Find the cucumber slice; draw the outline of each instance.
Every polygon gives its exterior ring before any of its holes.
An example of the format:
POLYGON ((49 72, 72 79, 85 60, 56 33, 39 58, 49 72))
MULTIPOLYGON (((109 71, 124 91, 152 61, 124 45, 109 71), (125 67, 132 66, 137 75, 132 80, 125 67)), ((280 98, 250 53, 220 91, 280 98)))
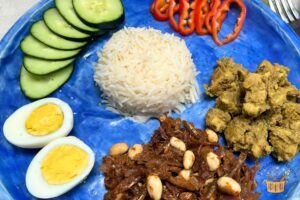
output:
POLYGON ((54 61, 41 59, 28 56, 25 56, 23 59, 23 64, 27 71, 33 74, 40 75, 45 75, 56 71, 66 67, 75 61, 75 58, 70 59, 61 61, 54 61))
POLYGON ((62 60, 74 57, 75 56, 80 52, 80 48, 79 50, 67 50, 69 51, 64 50, 60 50, 52 48, 44 44, 33 37, 34 36, 28 35, 22 41, 20 45, 21 46, 21 50, 27 55, 28 55, 39 58, 53 60, 62 60))
POLYGON ((30 32, 34 37, 43 43, 51 47, 59 49, 68 50, 77 49, 82 47, 88 43, 86 42, 78 42, 67 40, 53 33, 46 25, 43 20, 40 20, 32 25, 30 32))
POLYGON ((44 13, 43 17, 46 24, 50 30, 64 38, 74 40, 85 40, 89 39, 90 35, 79 31, 77 30, 62 17, 59 13, 56 8, 51 8, 44 13))
POLYGON ((93 32, 99 32, 100 30, 101 29, 91 27, 83 23, 77 15, 73 7, 73 5, 72 0, 55 0, 55 5, 59 12, 66 20, 67 21, 76 28, 77 28, 84 31, 93 32))
MULTIPOLYGON (((124 20, 124 11, 123 6, 121 0, 73 0, 73 5, 76 12, 81 19, 88 24, 92 26, 95 26, 102 27, 102 25, 112 24, 114 26, 111 28, 115 27, 116 22, 118 23, 124 20)), ((107 28, 106 26, 103 28, 107 28)))
POLYGON ((35 75, 28 72, 26 70, 23 66, 21 69, 20 78, 20 83, 21 89, 25 96, 32 99, 38 99, 43 98, 49 95, 59 88, 61 86, 68 80, 72 73, 73 69, 73 64, 72 64, 67 67, 63 69, 48 75, 40 76, 35 75))

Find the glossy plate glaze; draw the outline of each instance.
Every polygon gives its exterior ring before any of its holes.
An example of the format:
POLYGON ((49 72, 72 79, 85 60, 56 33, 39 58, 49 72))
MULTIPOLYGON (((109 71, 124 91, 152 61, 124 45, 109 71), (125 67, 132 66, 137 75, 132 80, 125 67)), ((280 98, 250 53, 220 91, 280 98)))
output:
MULTIPOLYGON (((99 105, 101 94, 93 81, 93 63, 97 61, 96 53, 111 36, 106 35, 91 44, 79 57, 76 63, 76 67, 71 79, 58 91, 52 95, 69 103, 74 112, 75 120, 75 125, 71 134, 80 138, 92 148, 96 155, 96 162, 91 174, 86 181, 58 199, 102 199, 105 192, 103 180, 103 175, 99 170, 103 156, 107 153, 110 146, 117 142, 126 142, 132 145, 136 143, 144 143, 149 140, 153 132, 159 125, 158 121, 152 120, 144 124, 136 123, 106 110, 103 105, 99 105)), ((275 63, 279 63, 290 67, 291 71, 289 78, 292 83, 300 87, 300 40, 290 28, 258 0, 245 0, 248 8, 247 18, 242 32, 238 39, 228 45, 217 47, 209 36, 200 37, 195 35, 183 38, 192 53, 194 61, 200 73, 197 79, 200 86, 209 82, 217 60, 225 56, 232 57, 238 62, 253 71, 263 59, 267 59, 275 63)), ((7 117, 24 104, 30 103, 30 100, 24 97, 19 86, 19 74, 23 55, 19 47, 19 43, 24 36, 28 34, 31 24, 41 18, 43 12, 48 8, 53 7, 53 0, 43 0, 21 17, 0 43, 0 128, 7 117)), ((277 163, 269 155, 259 161, 261 166, 256 177, 258 184, 257 190, 262 193, 261 199, 300 199, 299 192, 297 194, 297 186, 300 180, 300 153, 289 163, 277 163), (271 182, 280 182, 284 176, 284 181, 276 185, 285 186, 284 192, 277 194, 267 192, 267 185, 271 182)), ((1 127, 0 136, 0 200, 13 199, 34 199, 28 192, 25 186, 25 173, 30 162, 38 150, 24 150, 11 145, 4 138, 1 127)), ((158 22, 154 20, 149 11, 151 0, 123 0, 126 14, 126 20, 125 25, 129 27, 152 27, 165 32, 173 33, 167 22, 158 22)), ((180 117, 193 122, 197 127, 204 128, 204 118, 208 109, 214 105, 214 100, 207 97, 204 93, 203 87, 201 87, 201 97, 199 102, 186 110, 180 117)), ((231 27, 238 12, 233 11, 224 26, 225 33, 231 27)), ((253 161, 246 161, 251 165, 253 161)))

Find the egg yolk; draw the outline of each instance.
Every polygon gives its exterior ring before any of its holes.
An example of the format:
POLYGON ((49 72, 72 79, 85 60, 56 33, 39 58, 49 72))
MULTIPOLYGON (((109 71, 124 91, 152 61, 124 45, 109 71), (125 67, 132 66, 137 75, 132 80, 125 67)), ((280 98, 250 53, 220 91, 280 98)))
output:
POLYGON ((48 153, 42 162, 41 167, 42 174, 47 183, 52 184, 63 184, 68 182, 72 180, 82 173, 86 168, 88 164, 89 157, 87 153, 82 149, 76 146, 72 145, 62 145, 55 148, 48 153))
POLYGON ((63 113, 60 107, 54 104, 45 104, 35 109, 26 120, 25 125, 27 132, 28 133, 35 136, 42 136, 50 134, 54 132, 59 129, 62 125, 63 121, 64 118, 63 113))

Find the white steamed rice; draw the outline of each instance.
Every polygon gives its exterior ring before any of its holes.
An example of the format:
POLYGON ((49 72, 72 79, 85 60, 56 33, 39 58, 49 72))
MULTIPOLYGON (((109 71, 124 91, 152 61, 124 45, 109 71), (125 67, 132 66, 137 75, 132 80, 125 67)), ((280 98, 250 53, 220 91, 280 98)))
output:
POLYGON ((105 45, 102 51, 98 53, 99 61, 95 68, 95 73, 94 78, 97 84, 103 92, 103 102, 107 104, 108 108, 111 110, 133 118, 138 121, 145 121, 152 117, 158 117, 162 114, 168 113, 172 111, 179 113, 183 111, 187 105, 194 103, 198 100, 199 92, 196 80, 197 72, 190 53, 184 41, 173 35, 167 34, 163 34, 158 30, 150 28, 126 28, 115 33, 105 45))

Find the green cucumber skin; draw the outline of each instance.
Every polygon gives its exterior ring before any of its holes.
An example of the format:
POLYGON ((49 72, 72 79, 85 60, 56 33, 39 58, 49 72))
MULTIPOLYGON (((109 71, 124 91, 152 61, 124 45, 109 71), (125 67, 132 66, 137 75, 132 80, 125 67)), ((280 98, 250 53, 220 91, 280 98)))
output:
MULTIPOLYGON (((68 37, 58 33, 51 29, 52 28, 48 25, 50 24, 47 24, 47 20, 45 20, 45 16, 47 11, 51 9, 54 9, 52 8, 51 8, 47 10, 43 13, 43 19, 47 27, 53 32, 63 38, 68 40, 81 42, 88 41, 91 39, 91 33, 86 33, 84 34, 89 34, 89 36, 88 37, 80 38, 76 38, 68 37)), ((81 31, 77 29, 72 25, 68 22, 68 24, 74 28, 75 30, 79 31, 81 31)), ((83 31, 82 33, 84 33, 83 31)))
MULTIPOLYGON (((24 45, 23 41, 24 42, 27 37, 28 36, 30 36, 39 42, 38 40, 33 37, 34 36, 28 35, 20 42, 20 47, 22 52, 26 55, 32 57, 40 59, 44 59, 54 61, 65 60, 73 58, 77 56, 81 53, 81 51, 79 48, 77 53, 71 56, 69 56, 62 58, 49 58, 48 56, 48 58, 35 55, 29 53, 24 50, 25 49, 24 45)), ((52 49, 54 49, 60 51, 68 51, 66 50, 59 50, 48 46, 43 43, 40 42, 42 44, 52 49)), ((77 51, 75 50, 68 50, 71 51, 77 51)))
POLYGON ((120 27, 123 27, 124 26, 125 18, 125 13, 123 13, 123 14, 120 18, 116 20, 111 22, 107 22, 100 24, 99 23, 99 27, 102 27, 103 30, 107 30, 116 29, 120 27))
MULTIPOLYGON (((91 37, 89 41, 87 41, 73 40, 71 41, 78 42, 86 42, 86 44, 82 46, 77 48, 67 49, 59 48, 52 46, 51 46, 47 44, 42 41, 41 41, 33 35, 31 36, 33 37, 40 42, 54 49, 60 50, 64 50, 66 51, 71 50, 75 50, 84 49, 89 43, 92 38, 91 37)), ((69 40, 71 39, 65 38, 61 37, 63 36, 58 35, 58 36, 63 38, 64 39, 69 40)), ((27 54, 23 52, 26 56, 27 54)), ((27 55, 30 56, 32 55, 27 55)), ((32 57, 34 57, 33 55, 32 57)))
MULTIPOLYGON (((55 0, 55 5, 58 11, 61 15, 69 24, 73 26, 73 28, 77 29, 77 30, 87 34, 96 35, 96 36, 99 35, 101 36, 102 35, 106 32, 105 31, 100 29, 96 27, 97 28, 93 27, 90 27, 90 28, 97 29, 99 30, 91 31, 87 30, 76 26, 76 25, 71 23, 64 15, 61 11, 61 9, 59 9, 58 2, 61 0, 55 0)), ((76 15, 81 22, 87 26, 89 26, 89 25, 85 23, 85 22, 80 19, 76 12, 75 13, 76 15)))
MULTIPOLYGON (((69 59, 70 61, 58 68, 54 70, 46 70, 30 69, 33 67, 30 67, 26 61, 26 59, 24 56, 23 61, 23 66, 26 70, 32 74, 41 76, 50 74, 54 72, 56 72, 69 66, 70 64, 75 63, 76 59, 75 58, 71 59, 69 59)), ((51 62, 55 62, 56 61, 52 61, 41 59, 42 60, 51 62)), ((28 57, 27 55, 26 57, 28 57)), ((67 61, 66 59, 65 61, 67 61)))
MULTIPOLYGON (((69 68, 67 67, 70 67, 71 68, 67 78, 59 84, 57 85, 55 89, 49 90, 48 92, 44 92, 44 94, 31 94, 26 89, 24 89, 28 87, 24 86, 24 81, 22 81, 22 76, 25 76, 24 73, 28 73, 31 76, 41 78, 45 77, 45 78, 51 74, 43 76, 40 76, 32 74, 29 72, 22 66, 20 70, 20 74, 19 81, 21 90, 24 95, 28 98, 32 100, 35 100, 44 98, 50 95, 55 92, 60 88, 69 80, 73 73, 75 68, 73 64, 66 67, 63 69, 58 71, 59 73, 59 71, 63 72, 68 70, 69 68), (23 71, 24 69, 25 71, 23 71)), ((46 89, 48 88, 44 88, 43 91, 46 89)), ((56 73, 58 72, 53 72, 56 73)), ((32 84, 31 85, 32 87, 32 84)))
POLYGON ((63 39, 68 40, 74 42, 85 42, 85 44, 81 46, 79 46, 75 48, 70 48, 54 47, 56 46, 49 44, 51 43, 46 43, 42 41, 33 34, 33 25, 35 24, 33 24, 30 29, 30 32, 32 36, 33 37, 42 43, 52 48, 60 50, 74 50, 81 49, 85 48, 85 47, 88 43, 88 41, 77 41, 71 40, 64 38, 59 35, 58 35, 52 31, 47 27, 49 30, 50 31, 57 36, 62 38, 63 39))
MULTIPOLYGON (((107 31, 115 29, 119 27, 119 26, 123 26, 125 19, 125 12, 123 2, 120 0, 121 3, 123 8, 123 12, 121 16, 119 18, 109 22, 105 22, 98 24, 91 23, 82 18, 78 13, 76 13, 79 18, 87 25, 93 27, 98 28, 102 30, 107 30, 107 31)), ((74 4, 74 0, 73 1, 73 6, 74 4)), ((75 10, 76 12, 76 9, 75 10)))
POLYGON ((33 57, 39 59, 43 59, 51 61, 61 61, 70 59, 74 58, 78 56, 79 53, 80 55, 80 51, 77 55, 71 57, 59 59, 47 59, 32 55, 25 53, 22 51, 25 57, 26 56, 33 57))
MULTIPOLYGON (((69 22, 71 26, 75 29, 84 33, 89 34, 92 36, 90 37, 95 37, 104 35, 107 31, 106 29, 99 29, 99 31, 93 32, 92 32, 85 30, 79 28, 73 25, 69 22)), ((81 42, 82 41, 87 41, 83 39, 81 40, 82 39, 66 38, 64 39, 74 40, 72 41, 77 41, 81 42)), ((92 27, 95 28, 100 28, 98 27, 92 27)), ((60 14, 62 13, 58 10, 60 14)), ((65 17, 64 19, 67 21, 67 20, 65 17)), ((61 37, 64 37, 60 35, 58 35, 61 37)))
POLYGON ((110 22, 106 22, 99 24, 93 24, 86 21, 82 18, 80 16, 78 17, 88 25, 92 27, 100 28, 102 31, 106 31, 113 30, 121 26, 122 27, 125 21, 125 14, 123 13, 121 17, 115 20, 110 22))

